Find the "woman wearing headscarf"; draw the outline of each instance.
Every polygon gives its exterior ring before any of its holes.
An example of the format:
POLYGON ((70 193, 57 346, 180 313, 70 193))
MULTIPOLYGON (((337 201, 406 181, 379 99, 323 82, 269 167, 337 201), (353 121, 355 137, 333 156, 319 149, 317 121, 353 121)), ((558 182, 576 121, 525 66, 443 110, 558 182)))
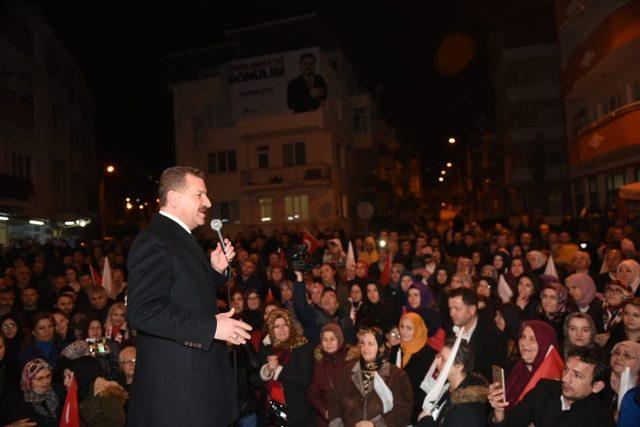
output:
POLYGON ((4 344, 4 356, 0 361, 0 365, 5 366, 1 368, 4 372, 4 377, 2 381, 4 390, 17 389, 20 383, 22 365, 18 359, 18 353, 21 348, 23 340, 23 332, 16 315, 8 314, 0 317, 0 335, 2 335, 4 344))
MULTIPOLYGON (((68 369, 75 377, 77 384, 77 392, 80 418, 82 426, 121 427, 125 426, 125 416, 124 405, 127 396, 123 388, 116 381, 107 381, 104 377, 104 373, 101 363, 95 358, 91 356, 83 356, 72 361, 68 369)), ((69 380, 65 380, 65 384, 69 384, 69 380)))
POLYGON ((427 344, 428 340, 428 330, 421 316, 416 313, 408 312, 401 317, 399 325, 400 344, 391 348, 389 357, 389 361, 405 371, 410 381, 414 396, 414 404, 411 419, 411 424, 415 424, 421 411, 422 403, 426 394, 420 387, 423 380, 437 353, 427 344))
POLYGON ((263 302, 260 293, 255 289, 251 289, 246 292, 243 314, 242 312, 242 320, 252 326, 253 330, 258 330, 263 328, 263 302))
POLYGON ((530 319, 535 318, 535 314, 540 303, 540 299, 539 292, 542 286, 542 283, 538 277, 538 276, 528 273, 521 276, 518 282, 515 295, 514 296, 514 304, 521 309, 525 318, 530 319))
POLYGON ((345 342, 343 333, 339 325, 335 323, 328 323, 322 329, 320 335, 320 344, 314 353, 316 360, 314 368, 313 377, 311 385, 307 391, 308 398, 316 413, 317 425, 320 427, 326 427, 329 423, 329 397, 335 392, 334 387, 337 378, 340 374, 346 364, 359 357, 359 352, 357 347, 349 347, 345 342))
POLYGON ((565 285, 571 298, 571 302, 569 307, 569 311, 579 311, 583 313, 589 314, 595 323, 597 334, 604 331, 603 325, 601 319, 603 318, 602 305, 602 301, 597 298, 597 293, 595 283, 589 274, 585 273, 575 273, 565 278, 565 285))
POLYGON ((640 343, 628 340, 617 343, 613 348, 611 353, 610 364, 611 371, 609 385, 609 393, 604 393, 609 397, 610 409, 616 413, 618 400, 624 396, 619 396, 621 377, 626 368, 630 367, 630 388, 637 386, 640 372, 640 343))
POLYGON ((603 316, 601 320, 604 332, 603 332, 599 341, 599 345, 603 345, 613 328, 622 321, 623 308, 626 303, 633 295, 631 287, 616 279, 615 279, 605 285, 604 292, 604 300, 602 303, 602 310, 603 316))
POLYGON ((429 344, 434 350, 439 351, 444 342, 445 337, 445 333, 442 327, 442 318, 438 312, 429 306, 425 301, 428 301, 430 294, 428 288, 420 282, 415 282, 409 289, 407 293, 407 305, 403 308, 403 313, 415 313, 421 316, 427 328, 429 340, 429 344))
POLYGON ((558 345, 555 332, 551 326, 544 322, 537 320, 527 320, 522 323, 518 344, 520 354, 520 358, 515 364, 506 376, 506 400, 512 407, 516 405, 523 391, 543 361, 546 356, 550 346, 554 346, 558 352, 558 345))
POLYGON ((374 238, 370 236, 365 238, 363 251, 358 255, 358 261, 366 262, 368 266, 378 261, 378 255, 376 243, 374 238))
POLYGON ((313 426, 315 422, 315 415, 312 407, 307 397, 306 391, 311 384, 313 372, 313 358, 311 346, 305 337, 301 335, 295 327, 288 311, 281 309, 275 309, 269 313, 265 323, 265 329, 268 335, 268 344, 263 344, 260 349, 260 357, 262 365, 260 372, 260 377, 263 382, 268 406, 267 411, 270 425, 290 425, 301 426, 306 425, 313 426), (285 418, 281 417, 282 413, 286 414, 285 418))
POLYGON ((385 425, 391 427, 404 427, 409 425, 413 406, 413 391, 406 373, 395 365, 384 360, 385 344, 385 337, 383 331, 377 327, 359 330, 358 338, 361 355, 359 360, 346 365, 335 384, 335 393, 331 394, 329 410, 330 427, 358 425, 364 427, 373 427, 377 425, 385 425))
POLYGON ((497 292, 497 280, 492 277, 482 276, 475 280, 476 284, 475 287, 479 302, 479 309, 487 311, 493 314, 497 308, 501 305, 501 300, 497 292))
POLYGON ((21 378, 20 388, 10 392, 3 398, 0 410, 0 425, 7 425, 22 420, 27 420, 41 426, 57 427, 65 396, 63 388, 52 383, 52 369, 48 362, 42 359, 32 359, 23 367, 21 378))
POLYGON ((545 267, 547 262, 547 257, 542 252, 533 250, 535 251, 530 251, 526 253, 526 258, 528 262, 531 267, 530 274, 537 276, 544 274, 545 267))
POLYGON ((441 266, 437 268, 435 272, 431 275, 427 281, 427 283, 432 292, 437 303, 442 299, 445 294, 445 290, 449 287, 450 276, 447 268, 441 266))
POLYGON ((640 296, 640 264, 634 260, 630 259, 629 260, 625 260, 620 263, 617 268, 617 278, 625 284, 631 287, 634 296, 640 296))
POLYGON ((369 265, 364 261, 357 261, 355 269, 355 276, 353 279, 348 281, 348 284, 351 285, 355 283, 359 285, 364 288, 369 280, 369 265))
POLYGON ((549 283, 543 287, 540 298, 540 304, 537 311, 537 315, 536 319, 541 320, 547 323, 553 328, 556 333, 556 338, 559 344, 563 341, 564 337, 563 331, 564 323, 567 313, 566 302, 567 304, 568 294, 566 288, 562 285, 558 283, 549 283))

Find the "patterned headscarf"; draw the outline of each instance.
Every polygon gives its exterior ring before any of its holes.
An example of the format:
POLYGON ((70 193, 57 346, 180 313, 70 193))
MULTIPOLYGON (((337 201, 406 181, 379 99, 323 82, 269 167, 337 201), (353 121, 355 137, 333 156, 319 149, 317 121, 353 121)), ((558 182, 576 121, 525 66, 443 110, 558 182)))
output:
POLYGON ((270 312, 265 323, 265 330, 269 337, 273 346, 276 347, 288 350, 292 350, 302 346, 308 342, 306 338, 299 334, 298 330, 293 323, 290 313, 286 310, 282 309, 276 309, 270 312), (276 320, 281 318, 284 319, 289 329, 289 337, 285 342, 280 342, 276 339, 274 331, 274 325, 276 320))
POLYGON ((90 355, 89 344, 84 340, 78 340, 66 346, 63 350, 61 354, 62 357, 65 357, 71 360, 75 360, 81 357, 90 355))
POLYGON ((58 398, 52 387, 44 393, 39 393, 33 390, 33 380, 38 373, 46 369, 51 373, 53 368, 43 359, 33 359, 26 364, 22 372, 21 381, 21 388, 24 394, 25 402, 32 403, 34 408, 37 413, 46 417, 50 417, 56 413, 59 403, 58 398), (48 410, 43 406, 43 402, 47 405, 48 410))

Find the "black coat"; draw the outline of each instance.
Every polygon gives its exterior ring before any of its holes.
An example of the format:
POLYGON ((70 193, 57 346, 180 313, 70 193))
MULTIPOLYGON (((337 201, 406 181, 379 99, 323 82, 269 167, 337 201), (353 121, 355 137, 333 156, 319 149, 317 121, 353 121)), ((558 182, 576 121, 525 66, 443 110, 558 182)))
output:
POLYGON ((322 89, 324 93, 321 98, 315 98, 311 96, 309 87, 306 80, 302 75, 288 82, 287 93, 287 104, 289 109, 293 110, 294 113, 313 111, 317 109, 320 105, 322 100, 326 99, 327 95, 327 86, 325 81, 322 76, 315 74, 312 76, 314 88, 315 87, 322 89))
MULTIPOLYGON (((474 364, 473 371, 490 380, 492 377, 492 365, 497 365, 505 368, 507 360, 508 347, 506 338, 498 329, 492 319, 487 318, 484 316, 478 316, 477 325, 473 333, 469 342, 474 354, 474 364)), ((447 334, 448 337, 456 336, 451 329, 447 334)))
POLYGON ((483 427, 487 425, 487 418, 488 406, 487 401, 488 387, 484 379, 476 375, 467 375, 455 391, 451 392, 446 391, 441 400, 438 404, 441 408, 436 421, 430 416, 423 417, 417 425, 419 427, 433 427, 437 426, 450 427, 483 427))
POLYGON ((613 414, 607 410, 596 393, 591 394, 585 398, 573 403, 568 411, 562 411, 561 404, 562 383, 559 381, 542 379, 531 392, 529 392, 521 402, 508 412, 504 422, 496 425, 502 426, 527 427, 533 423, 537 427, 585 427, 589 426, 608 427, 614 427, 613 414))
POLYGON ((238 407, 233 386, 233 372, 225 343, 213 339, 216 329, 216 285, 223 283, 226 277, 214 271, 196 239, 173 220, 158 214, 153 217, 149 226, 137 236, 129 253, 128 316, 132 328, 137 329, 137 359, 128 417, 128 426, 174 426, 178 424, 193 426, 227 426, 238 416, 238 407))
MULTIPOLYGON (((426 393, 420 387, 421 384, 437 353, 430 346, 425 344, 423 348, 412 356, 406 366, 402 367, 409 379, 414 395, 414 405, 411 418, 411 423, 415 424, 418 416, 422 410, 422 406, 426 393)), ((391 348, 389 359, 391 363, 395 363, 400 346, 398 345, 391 348)))
POLYGON ((49 414, 52 416, 44 416, 36 411, 33 403, 26 402, 24 398, 24 393, 20 388, 7 393, 2 400, 0 407, 0 425, 5 425, 10 424, 18 420, 27 418, 33 422, 37 422, 37 426, 52 427, 57 427, 59 423, 61 413, 65 399, 65 392, 63 387, 54 385, 53 388, 58 398, 58 406, 55 413, 49 414))
MULTIPOLYGON (((314 360, 312 352, 312 347, 310 343, 306 343, 300 347, 293 349, 291 353, 289 361, 284 365, 282 370, 277 379, 283 386, 286 404, 287 421, 289 426, 300 427, 314 427, 316 424, 316 417, 315 412, 307 396, 307 391, 312 382, 314 360)), ((260 357, 262 365, 267 364, 267 356, 273 354, 271 346, 261 346, 260 351, 260 357)))

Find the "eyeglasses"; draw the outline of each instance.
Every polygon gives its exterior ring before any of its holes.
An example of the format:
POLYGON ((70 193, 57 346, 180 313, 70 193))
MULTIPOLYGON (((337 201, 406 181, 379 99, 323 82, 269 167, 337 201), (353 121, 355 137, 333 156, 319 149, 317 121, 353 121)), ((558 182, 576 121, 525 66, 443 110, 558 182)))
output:
POLYGON ((136 361, 135 357, 134 359, 126 360, 122 361, 122 364, 125 365, 135 365, 136 361))
POLYGON ((6 323, 1 326, 1 329, 6 330, 17 327, 17 325, 18 324, 10 322, 12 323, 6 323))

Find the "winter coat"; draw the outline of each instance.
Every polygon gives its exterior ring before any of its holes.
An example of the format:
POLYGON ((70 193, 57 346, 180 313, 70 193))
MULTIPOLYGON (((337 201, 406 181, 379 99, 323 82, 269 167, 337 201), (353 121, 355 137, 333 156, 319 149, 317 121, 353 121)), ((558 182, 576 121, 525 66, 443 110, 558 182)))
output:
POLYGON ((317 347, 315 353, 316 361, 311 385, 307 391, 308 398, 316 413, 317 423, 318 427, 327 427, 330 421, 324 416, 329 409, 329 398, 331 394, 335 393, 334 388, 336 381, 347 363, 359 358, 359 349, 357 346, 351 347, 344 345, 334 354, 328 354, 317 347))
POLYGON ((462 426, 467 427, 483 427, 487 424, 488 414, 487 396, 488 392, 488 386, 485 379, 478 375, 472 374, 466 376, 453 393, 445 392, 438 406, 442 405, 436 421, 430 416, 425 417, 416 425, 419 427, 429 427, 433 426, 452 427, 462 426))
POLYGON ((331 395, 329 409, 330 427, 346 426, 350 427, 363 420, 371 420, 376 426, 405 427, 409 424, 413 405, 413 392, 408 378, 405 372, 388 362, 383 363, 377 372, 390 390, 393 396, 393 408, 385 414, 383 410, 383 403, 373 387, 366 394, 363 389, 362 378, 359 359, 346 365, 335 384, 335 392, 331 395))

